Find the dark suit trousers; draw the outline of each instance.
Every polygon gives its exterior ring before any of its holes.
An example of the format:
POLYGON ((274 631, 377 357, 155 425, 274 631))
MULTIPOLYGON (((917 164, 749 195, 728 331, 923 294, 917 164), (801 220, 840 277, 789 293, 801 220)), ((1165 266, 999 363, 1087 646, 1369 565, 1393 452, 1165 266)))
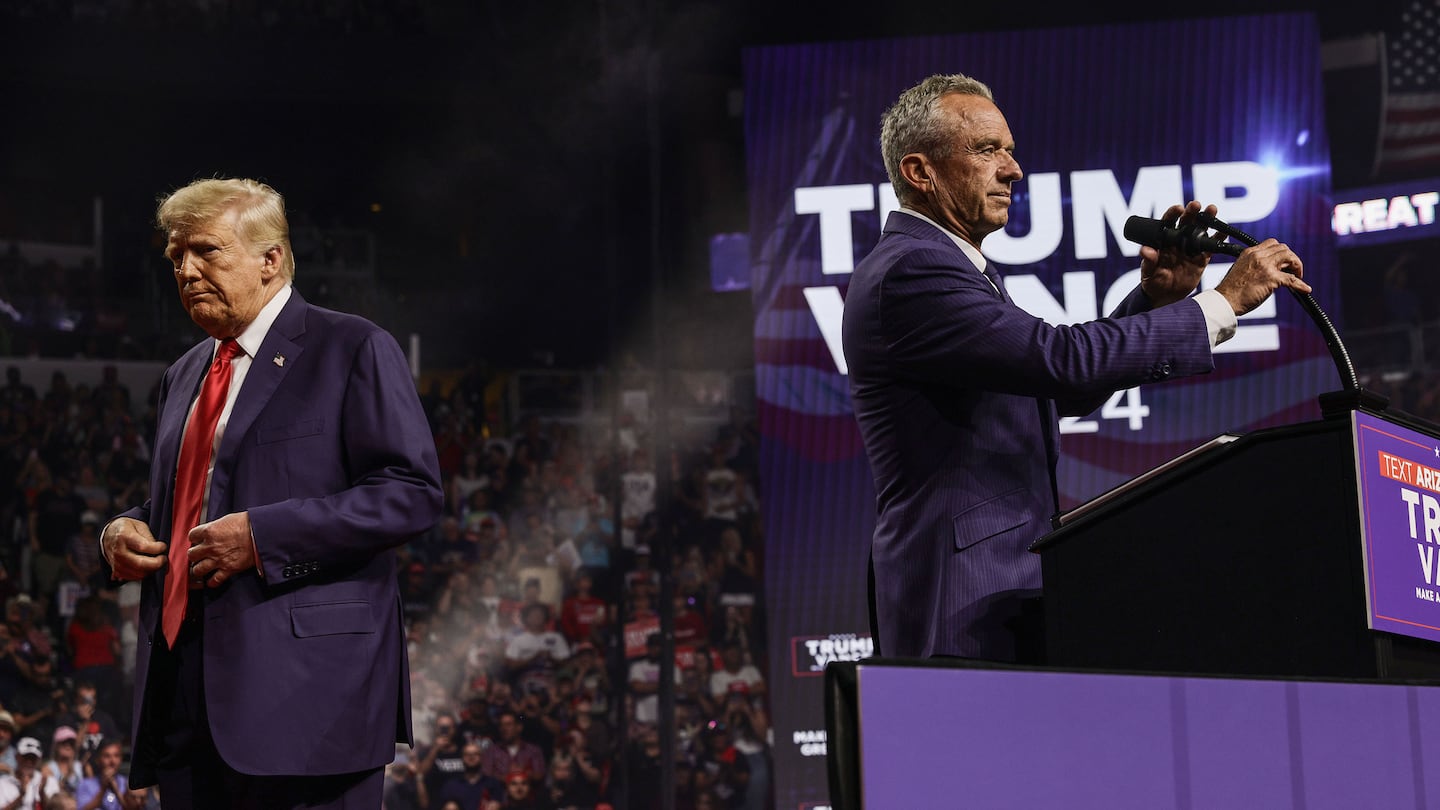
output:
POLYGON ((239 773, 227 765, 216 750, 205 709, 202 632, 203 596, 195 592, 173 651, 160 644, 154 645, 141 735, 156 748, 157 773, 161 800, 165 810, 375 810, 381 806, 384 771, 383 767, 352 774, 317 776, 258 776, 239 773))

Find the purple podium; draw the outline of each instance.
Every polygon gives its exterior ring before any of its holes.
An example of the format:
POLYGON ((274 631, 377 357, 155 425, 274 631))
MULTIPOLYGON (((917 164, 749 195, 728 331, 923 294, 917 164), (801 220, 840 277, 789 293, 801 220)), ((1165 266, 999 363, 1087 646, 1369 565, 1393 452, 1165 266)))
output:
POLYGON ((1266 808, 1440 807, 1440 782, 1428 766, 1427 730, 1440 722, 1440 428, 1402 414, 1349 406, 1313 422, 1218 438, 1055 519, 1058 527, 1032 547, 1042 556, 1047 668, 1028 668, 959 661, 870 660, 826 669, 827 761, 833 810, 906 807, 1266 808))
POLYGON ((1353 409, 1316 421, 1219 439, 1056 518, 1060 527, 1033 545, 1042 558, 1048 663, 1055 666, 1196 673, 1357 678, 1440 678, 1440 428, 1402 414, 1353 409))
POLYGON ((1351 808, 1426 808, 1440 806, 1440 781, 1434 777, 1426 731, 1440 722, 1440 686, 1383 682, 1169 676, 1012 668, 973 662, 869 660, 827 667, 828 760, 832 810, 890 810, 894 808, 1066 808, 1070 810, 1244 808, 1347 810, 1351 808))

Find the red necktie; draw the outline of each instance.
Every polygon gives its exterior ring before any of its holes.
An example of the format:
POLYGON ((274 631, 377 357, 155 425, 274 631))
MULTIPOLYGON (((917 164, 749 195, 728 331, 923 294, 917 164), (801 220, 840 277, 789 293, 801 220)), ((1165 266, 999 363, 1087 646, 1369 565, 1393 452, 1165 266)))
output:
POLYGON ((222 341, 202 386, 182 440, 175 480, 174 507, 168 555, 169 565, 166 578, 162 618, 163 631, 169 647, 173 648, 185 615, 189 592, 188 532, 200 523, 205 485, 216 427, 225 404, 232 375, 231 361, 243 351, 233 338, 222 341))

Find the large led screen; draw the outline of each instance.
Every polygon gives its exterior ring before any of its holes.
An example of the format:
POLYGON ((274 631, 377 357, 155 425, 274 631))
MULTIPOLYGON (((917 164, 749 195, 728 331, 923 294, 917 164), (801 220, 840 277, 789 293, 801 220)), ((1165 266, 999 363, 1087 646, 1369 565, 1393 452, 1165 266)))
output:
MULTIPOLYGON (((983 250, 1002 269, 1015 302, 1055 324, 1103 317, 1138 279, 1138 247, 1120 237, 1129 215, 1157 217, 1170 205, 1194 198, 1220 206, 1220 217, 1260 238, 1276 236, 1301 254, 1318 303, 1339 319, 1317 31, 1309 15, 1272 16, 772 47, 749 50, 745 59, 747 173, 750 197, 757 392, 759 401, 778 807, 813 808, 825 806, 820 673, 827 661, 859 658, 871 652, 865 606, 865 569, 875 509, 872 481, 851 410, 839 333, 849 272, 877 241, 884 218, 896 205, 878 150, 879 119, 901 91, 933 73, 963 72, 988 82, 1008 120, 1026 178, 1017 185, 1008 228, 987 238, 983 250)), ((1302 421, 1319 415, 1314 396, 1339 384, 1322 340, 1293 300, 1279 297, 1244 319, 1236 338, 1223 346, 1213 374, 1120 392, 1094 415, 1062 421, 1061 498, 1071 506, 1220 433, 1302 421)), ((1218 256, 1203 286, 1216 284, 1230 260, 1218 256)))

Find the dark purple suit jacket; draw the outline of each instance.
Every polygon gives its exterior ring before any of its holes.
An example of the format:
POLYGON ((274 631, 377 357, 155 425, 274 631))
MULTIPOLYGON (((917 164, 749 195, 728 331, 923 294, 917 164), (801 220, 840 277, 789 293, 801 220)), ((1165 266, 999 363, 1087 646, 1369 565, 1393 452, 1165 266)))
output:
POLYGON ((843 337, 853 403, 876 484, 878 517, 872 546, 879 653, 888 656, 959 656, 1011 660, 1015 640, 1002 624, 1016 613, 1020 596, 1035 595, 1041 585, 1038 559, 1027 546, 1049 530, 1049 519, 1058 507, 1054 474, 1059 451, 1056 412, 1082 414, 1102 404, 1110 392, 1147 382, 1210 371, 1213 366, 1204 317, 1199 305, 1189 300, 1153 310, 1138 287, 1110 318, 1073 326, 1052 326, 1005 301, 946 234, 923 220, 898 211, 890 215, 876 249, 854 270, 844 306, 843 337))
MULTIPOLYGON (((204 593, 203 638, 206 706, 216 748, 231 768, 253 775, 324 775, 368 770, 392 761, 396 741, 411 742, 408 666, 393 548, 434 525, 443 503, 434 444, 402 351, 390 335, 362 318, 310 306, 296 292, 286 303, 250 367, 218 451, 209 494, 209 519, 248 509, 263 572, 239 575, 204 593)), ((173 482, 183 424, 215 345, 207 338, 168 369, 162 380, 151 479, 151 501, 124 514, 146 522, 157 539, 170 542, 173 482)), ((144 721, 147 678, 153 646, 165 644, 159 621, 165 570, 143 580, 135 690, 133 784, 154 783, 153 750, 144 721)))

